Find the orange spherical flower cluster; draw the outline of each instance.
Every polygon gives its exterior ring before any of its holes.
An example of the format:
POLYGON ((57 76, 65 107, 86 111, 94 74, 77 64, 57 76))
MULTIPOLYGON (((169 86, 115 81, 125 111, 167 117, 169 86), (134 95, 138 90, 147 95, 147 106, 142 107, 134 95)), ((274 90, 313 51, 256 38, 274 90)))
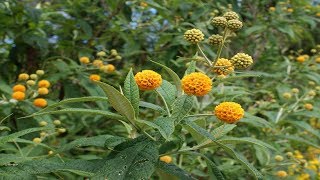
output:
POLYGON ((18 101, 21 101, 25 99, 25 93, 23 92, 17 91, 12 94, 12 98, 18 101))
POLYGON ((181 82, 182 84, 182 88, 186 94, 191 95, 199 96, 203 96, 207 94, 211 91, 212 87, 212 82, 210 78, 206 75, 202 73, 198 72, 194 72, 194 73, 189 74, 182 78, 181 82))
POLYGON ((41 98, 36 98, 33 102, 34 106, 42 108, 47 106, 47 101, 45 99, 41 98))
POLYGON ((244 110, 241 106, 240 104, 233 102, 224 102, 222 103, 221 103, 215 107, 214 112, 215 116, 220 120, 230 124, 239 121, 244 115, 244 110))
POLYGON ((172 157, 167 155, 166 156, 162 156, 160 157, 160 161, 167 163, 171 163, 172 161, 172 157))
POLYGON ((13 89, 13 92, 18 92, 16 91, 25 92, 26 91, 26 87, 24 85, 19 84, 15 85, 12 89, 13 89))
POLYGON ((50 86, 50 82, 47 80, 42 80, 38 82, 38 87, 41 88, 49 88, 50 86))
POLYGON ((233 72, 234 71, 234 67, 232 63, 227 59, 223 58, 219 58, 215 66, 216 66, 218 67, 214 67, 214 72, 219 75, 227 75, 233 72))
POLYGON ((297 61, 301 63, 305 62, 309 57, 308 55, 301 55, 297 57, 296 60, 297 61))
POLYGON ((39 94, 42 95, 46 95, 50 92, 49 91, 47 88, 43 87, 44 88, 39 88, 38 91, 39 94))
POLYGON ((142 72, 138 72, 135 76, 135 80, 140 90, 153 90, 159 87, 162 83, 162 79, 161 75, 155 72, 156 71, 148 70, 143 70, 142 72))
POLYGON ((304 104, 304 108, 307 110, 312 111, 313 109, 313 105, 309 103, 305 103, 307 104, 304 104))
POLYGON ((90 59, 87 57, 82 57, 79 59, 81 63, 86 64, 90 63, 90 59))
POLYGON ((99 75, 95 74, 91 74, 89 78, 91 81, 100 81, 101 77, 99 75))

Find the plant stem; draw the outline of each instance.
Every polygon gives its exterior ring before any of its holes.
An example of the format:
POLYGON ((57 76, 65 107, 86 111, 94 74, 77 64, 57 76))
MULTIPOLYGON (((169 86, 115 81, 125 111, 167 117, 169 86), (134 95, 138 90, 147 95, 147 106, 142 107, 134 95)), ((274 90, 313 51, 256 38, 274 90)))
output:
POLYGON ((205 59, 209 65, 210 66, 212 67, 213 64, 212 63, 204 53, 201 48, 199 44, 197 44, 197 46, 200 52, 205 59))
POLYGON ((161 98, 165 106, 169 117, 171 116, 169 107, 168 106, 163 96, 156 90, 155 89, 156 92, 161 98))
POLYGON ((219 47, 217 53, 217 55, 213 64, 213 66, 214 68, 216 64, 221 55, 222 50, 226 39, 228 33, 228 29, 226 27, 223 34, 223 38, 222 42, 219 47))

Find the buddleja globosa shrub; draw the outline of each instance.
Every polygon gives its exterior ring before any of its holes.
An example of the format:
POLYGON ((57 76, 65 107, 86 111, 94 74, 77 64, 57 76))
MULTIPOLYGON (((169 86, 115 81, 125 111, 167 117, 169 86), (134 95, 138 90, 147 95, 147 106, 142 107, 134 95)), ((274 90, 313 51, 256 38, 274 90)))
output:
MULTIPOLYGON (((101 134, 96 136, 80 137, 62 146, 57 146, 59 137, 66 133, 66 129, 60 128, 61 122, 57 120, 39 124, 44 127, 27 129, 0 137, 0 145, 4 151, 10 151, 9 144, 14 143, 19 149, 19 155, 11 154, 0 160, 1 165, 0 174, 2 179, 33 179, 45 176, 63 178, 86 177, 91 179, 108 179, 112 180, 125 179, 148 179, 153 178, 170 179, 175 178, 186 179, 209 178, 224 179, 228 177, 225 170, 218 167, 225 158, 231 158, 244 176, 263 180, 263 176, 246 157, 253 157, 244 154, 233 147, 238 143, 246 143, 246 147, 250 148, 249 143, 259 147, 261 151, 274 150, 271 145, 251 137, 241 137, 225 136, 228 132, 237 127, 237 122, 246 123, 257 120, 251 115, 246 113, 240 102, 234 102, 234 95, 224 95, 224 83, 253 75, 243 71, 253 63, 252 57, 244 52, 240 52, 229 57, 220 57, 226 42, 232 42, 235 32, 242 28, 243 23, 237 13, 230 11, 219 17, 212 18, 212 24, 221 31, 221 34, 216 34, 206 38, 201 30, 196 28, 188 30, 183 35, 185 40, 190 43, 190 48, 199 48, 197 53, 188 64, 185 74, 182 78, 169 68, 155 61, 150 61, 164 70, 170 79, 164 79, 162 75, 154 70, 147 69, 134 74, 134 68, 129 71, 122 86, 115 87, 103 82, 98 74, 91 74, 90 81, 105 92, 106 97, 92 96, 66 99, 54 104, 50 104, 39 111, 23 118, 41 118, 46 119, 49 115, 74 113, 92 116, 103 116, 106 121, 118 121, 126 130, 127 137, 120 134, 101 134), (111 108, 104 110, 88 108, 70 108, 66 105, 72 103, 95 102, 102 101, 108 102, 111 108), (94 156, 88 156, 83 160, 71 158, 70 154, 77 153, 73 150, 81 148, 85 153, 88 147, 96 147, 97 153, 104 153, 104 158, 98 158, 94 156), (216 46, 217 54, 212 60, 201 47, 203 42, 216 46), (40 137, 35 138, 31 141, 20 137, 27 134, 41 130, 40 137), (154 102, 146 102, 144 97, 151 94, 154 98, 154 102), (29 144, 21 150, 20 144, 29 144), (193 172, 192 169, 196 169, 202 173, 193 172), (148 108, 149 114, 143 112, 148 108), (189 161, 190 157, 194 159, 189 161)), ((96 60, 92 66, 104 67, 103 62, 96 60)), ((79 59, 85 65, 90 62, 85 56, 79 59)), ((25 90, 19 86, 14 88, 23 91, 25 90)), ((105 67, 107 71, 111 67, 105 67)), ((266 123, 261 119, 260 123, 266 123)))

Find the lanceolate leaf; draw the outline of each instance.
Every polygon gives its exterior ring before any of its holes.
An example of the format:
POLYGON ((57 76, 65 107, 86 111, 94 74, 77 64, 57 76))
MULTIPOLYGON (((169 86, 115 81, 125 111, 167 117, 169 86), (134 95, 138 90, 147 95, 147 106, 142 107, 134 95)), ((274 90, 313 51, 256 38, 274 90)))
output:
POLYGON ((139 122, 146 124, 151 127, 156 128, 165 139, 168 140, 170 136, 174 131, 174 123, 172 119, 168 117, 160 117, 153 121, 149 121, 139 120, 139 122))
POLYGON ((106 177, 110 180, 140 179, 149 179, 155 169, 155 165, 158 160, 158 150, 156 145, 154 141, 152 141, 147 138, 142 136, 135 139, 121 144, 115 147, 114 151, 110 154, 102 167, 95 176, 100 177, 106 177))
POLYGON ((307 131, 315 136, 319 139, 320 139, 320 135, 319 131, 316 130, 311 126, 307 123, 303 121, 286 121, 301 128, 307 131))
POLYGON ((157 164, 157 168, 164 172, 168 174, 173 175, 177 177, 182 180, 195 180, 195 178, 194 178, 185 171, 176 166, 177 165, 172 164, 168 164, 161 161, 160 160, 157 164))
POLYGON ((217 141, 223 143, 223 144, 232 143, 230 144, 243 143, 249 143, 260 146, 261 147, 270 149, 276 151, 276 149, 272 146, 262 141, 255 139, 256 138, 244 137, 240 138, 236 137, 225 137, 217 141))
POLYGON ((123 90, 124 94, 128 99, 131 103, 132 107, 133 107, 135 112, 135 116, 137 117, 139 113, 139 89, 134 78, 134 76, 131 68, 125 80, 124 84, 124 88, 123 90))
POLYGON ((235 128, 237 126, 234 124, 224 124, 214 129, 211 134, 217 139, 221 138, 222 137, 235 128))
POLYGON ((59 102, 48 106, 33 114, 28 116, 22 117, 24 118, 28 118, 34 116, 35 114, 39 114, 41 113, 55 108, 66 104, 73 103, 83 102, 92 101, 108 101, 108 98, 104 97, 92 96, 88 96, 90 97, 73 98, 65 99, 59 102))
POLYGON ((185 95, 181 95, 183 96, 179 96, 173 104, 172 107, 172 119, 177 123, 179 123, 189 112, 192 109, 193 105, 193 97, 191 96, 185 95))
POLYGON ((108 98, 110 103, 114 109, 122 115, 127 118, 127 120, 134 124, 135 117, 135 113, 134 109, 131 104, 129 100, 117 90, 113 87, 107 84, 102 82, 96 81, 96 82, 104 91, 108 98))
POLYGON ((102 115, 108 118, 114 119, 117 120, 124 120, 125 118, 123 116, 113 113, 106 111, 90 109, 76 108, 67 108, 65 109, 53 111, 44 112, 40 113, 36 113, 29 116, 31 117, 40 116, 42 115, 53 114, 70 113, 87 114, 102 115))
POLYGON ((178 94, 179 96, 182 92, 181 86, 181 82, 179 76, 172 70, 166 66, 154 61, 150 60, 152 62, 164 68, 169 74, 173 80, 175 85, 178 92, 178 94))
POLYGON ((140 101, 139 104, 140 107, 143 107, 155 110, 161 112, 162 114, 166 114, 167 113, 162 107, 148 102, 140 101))
MULTIPOLYGON (((60 148, 59 148, 58 152, 62 152, 67 151, 73 148, 76 148, 84 146, 89 146, 104 147, 105 145, 106 140, 112 138, 116 136, 108 135, 99 135, 101 136, 97 136, 84 138, 77 139, 67 144, 60 148)), ((120 138, 119 136, 118 138, 120 138)))
POLYGON ((196 68, 196 62, 195 61, 191 61, 189 64, 189 65, 186 71, 185 70, 185 75, 187 75, 191 73, 195 72, 196 68))
POLYGON ((244 156, 239 153, 235 151, 230 147, 221 143, 218 143, 220 147, 221 147, 231 156, 235 159, 239 161, 257 180, 261 180, 263 179, 263 175, 251 164, 250 164, 244 156))
POLYGON ((7 142, 11 141, 21 136, 34 132, 46 130, 51 129, 47 127, 41 127, 39 128, 33 128, 22 130, 18 132, 14 133, 4 136, 0 137, 0 145, 2 145, 7 142))
POLYGON ((161 94, 164 99, 169 107, 170 108, 175 99, 176 95, 176 87, 169 82, 165 80, 163 80, 162 85, 158 88, 155 90, 160 94, 161 94))

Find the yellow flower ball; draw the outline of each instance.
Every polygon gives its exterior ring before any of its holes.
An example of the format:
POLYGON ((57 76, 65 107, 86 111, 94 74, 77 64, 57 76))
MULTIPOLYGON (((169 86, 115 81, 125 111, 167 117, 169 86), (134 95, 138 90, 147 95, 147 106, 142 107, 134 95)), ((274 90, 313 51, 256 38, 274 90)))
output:
POLYGON ((65 133, 66 131, 66 129, 64 128, 60 128, 56 131, 59 133, 65 133))
POLYGON ((181 82, 182 84, 182 88, 186 94, 191 95, 199 96, 203 96, 207 94, 211 91, 212 87, 212 82, 210 78, 206 75, 202 73, 198 72, 193 72, 195 73, 191 73, 182 78, 181 82))
POLYGON ((306 60, 305 56, 301 56, 303 55, 299 56, 296 58, 296 62, 297 61, 301 63, 305 62, 306 60))
POLYGON ((103 66, 103 61, 101 60, 94 60, 92 64, 93 64, 93 66, 99 67, 103 66))
POLYGON ((41 127, 46 126, 49 124, 45 121, 40 121, 39 124, 39 126, 43 126, 41 127))
POLYGON ((90 63, 90 59, 87 57, 81 57, 79 60, 81 63, 86 64, 90 63))
POLYGON ((12 89, 13 89, 13 92, 18 92, 16 91, 25 92, 26 90, 26 89, 24 85, 18 84, 19 85, 15 85, 12 89))
POLYGON ((41 141, 41 138, 35 138, 34 137, 33 142, 38 144, 41 143, 42 139, 41 141))
POLYGON ((318 57, 315 59, 316 63, 320 63, 320 57, 318 57))
POLYGON ((42 95, 46 95, 50 92, 49 91, 47 88, 43 87, 44 88, 39 88, 38 91, 39 94, 42 95))
POLYGON ((42 80, 38 82, 38 87, 40 88, 44 88, 42 87, 46 88, 49 88, 50 86, 50 82, 46 80, 42 80))
POLYGON ((159 87, 162 83, 162 79, 161 75, 154 71, 150 70, 142 70, 142 72, 138 72, 134 77, 137 84, 140 90, 153 90, 159 87))
POLYGON ((281 178, 287 177, 287 175, 288 175, 286 171, 277 171, 276 175, 281 178))
POLYGON ((16 91, 18 92, 14 92, 12 95, 12 98, 18 101, 21 101, 25 99, 25 93, 24 92, 16 91))
POLYGON ((287 11, 288 13, 292 13, 294 10, 292 8, 288 8, 287 11))
POLYGON ((44 75, 45 71, 44 73, 44 70, 38 70, 37 69, 36 74, 40 76, 44 75))
POLYGON ((54 152, 50 150, 49 152, 48 150, 48 155, 52 155, 54 152))
POLYGON ((286 99, 290 99, 292 96, 292 94, 288 92, 286 92, 281 95, 286 99))
POLYGON ((101 51, 97 53, 97 56, 102 57, 106 56, 106 53, 103 51, 101 51))
POLYGON ((101 77, 99 75, 95 74, 91 74, 89 78, 91 81, 100 81, 101 77))
POLYGON ((61 125, 61 121, 59 120, 55 120, 54 119, 53 124, 59 126, 57 125, 61 125))
POLYGON ((45 99, 41 98, 38 98, 33 101, 34 106, 42 108, 46 106, 47 106, 47 101, 45 99))
POLYGON ((30 77, 30 79, 35 80, 38 78, 37 74, 31 74, 30 77))
POLYGON ((319 17, 320 17, 320 12, 316 13, 316 16, 319 17))
POLYGON ((277 9, 275 7, 271 7, 270 6, 269 11, 273 12, 277 9))
POLYGON ((313 110, 313 105, 309 103, 305 103, 307 104, 304 104, 304 108, 310 111, 313 110))
POLYGON ((233 72, 234 71, 234 67, 232 63, 227 59, 223 58, 219 58, 215 66, 219 66, 214 68, 214 72, 219 75, 227 75, 233 72))
POLYGON ((279 162, 280 162, 284 160, 283 156, 279 155, 276 155, 274 159, 279 162))
POLYGON ((241 106, 240 104, 233 102, 223 102, 216 106, 214 110, 214 113, 218 119, 225 122, 230 124, 239 121, 244 115, 244 110, 241 106))
POLYGON ((33 80, 29 80, 26 82, 28 84, 26 85, 33 86, 37 83, 33 80))
POLYGON ((24 81, 29 79, 29 75, 25 73, 21 73, 23 74, 19 74, 18 79, 20 81, 24 81))
POLYGON ((297 88, 293 88, 292 87, 291 92, 295 94, 299 93, 299 89, 297 88))
POLYGON ((162 161, 166 163, 171 163, 172 161, 172 157, 167 155, 165 156, 160 157, 160 161, 162 161))
POLYGON ((104 72, 105 73, 110 73, 115 71, 115 66, 111 64, 110 64, 100 67, 100 70, 104 72))

